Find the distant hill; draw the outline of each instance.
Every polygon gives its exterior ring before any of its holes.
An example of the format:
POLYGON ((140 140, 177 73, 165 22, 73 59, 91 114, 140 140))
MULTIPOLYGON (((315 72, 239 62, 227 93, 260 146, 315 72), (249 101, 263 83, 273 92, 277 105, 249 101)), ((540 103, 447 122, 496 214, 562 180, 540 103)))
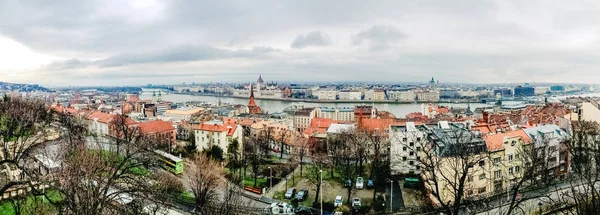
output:
POLYGON ((0 90, 6 90, 23 92, 42 91, 46 92, 50 91, 50 90, 37 84, 18 84, 14 83, 0 82, 0 90))

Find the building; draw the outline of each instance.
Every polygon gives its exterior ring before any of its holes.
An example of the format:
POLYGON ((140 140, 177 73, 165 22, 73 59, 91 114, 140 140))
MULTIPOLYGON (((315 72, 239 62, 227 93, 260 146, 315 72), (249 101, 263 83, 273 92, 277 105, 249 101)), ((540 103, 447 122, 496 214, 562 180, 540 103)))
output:
POLYGON ((415 92, 416 96, 416 100, 422 102, 435 102, 439 100, 440 96, 440 95, 439 91, 419 91, 415 92))
POLYGON ((514 89, 514 96, 517 97, 525 97, 534 96, 535 94, 535 90, 533 87, 525 86, 519 86, 514 89))
POLYGON ((570 170, 570 157, 568 149, 567 142, 571 136, 567 132, 561 129, 558 125, 550 124, 523 129, 532 141, 534 150, 543 155, 545 155, 547 163, 547 174, 543 174, 546 176, 549 175, 554 176, 550 179, 564 179, 566 175, 570 170))
POLYGON ((314 97, 315 96, 320 100, 336 100, 337 98, 338 92, 337 90, 329 89, 320 89, 313 92, 314 97))
POLYGON ((125 124, 128 126, 137 126, 137 122, 125 116, 105 113, 98 111, 94 111, 86 116, 88 121, 88 131, 97 135, 100 137, 104 137, 108 136, 115 137, 119 136, 117 131, 112 124, 116 117, 125 117, 125 124))
POLYGON ((191 119, 192 115, 196 114, 204 110, 204 108, 179 108, 181 109, 176 109, 168 110, 163 113, 163 116, 169 117, 175 120, 176 121, 184 120, 188 121, 191 119))
POLYGON ((320 107, 319 113, 318 117, 330 119, 337 121, 354 121, 354 108, 348 107, 320 107))
MULTIPOLYGON (((262 113, 262 112, 261 108, 257 105, 254 98, 254 94, 253 89, 255 89, 251 87, 250 92, 250 96, 248 106, 248 113, 251 114, 258 114, 262 113)), ((260 80, 262 80, 261 78, 260 80)))
POLYGON ((146 136, 159 139, 160 140, 167 140, 169 145, 176 145, 177 128, 170 123, 160 120, 156 120, 152 121, 143 122, 139 123, 140 132, 146 136))
POLYGON ((550 91, 555 92, 563 92, 565 91, 565 87, 560 85, 555 85, 550 87, 550 91))
POLYGON ((377 116, 377 109, 372 106, 364 105, 358 105, 360 106, 355 106, 354 111, 354 117, 355 121, 357 121, 361 118, 373 118, 377 116))
POLYGON ((491 134, 484 137, 489 154, 489 173, 492 183, 489 184, 489 191, 496 193, 500 193, 506 191, 513 186, 522 178, 525 171, 525 166, 524 157, 526 157, 524 147, 528 147, 532 142, 528 135, 522 130, 517 130, 504 133, 491 134))
POLYGON ((372 89, 365 92, 365 100, 370 101, 381 101, 386 100, 385 93, 383 90, 379 89, 372 89))
POLYGON ((447 114, 449 113, 449 109, 447 107, 443 106, 438 106, 431 104, 421 104, 420 111, 421 114, 429 118, 433 118, 439 114, 447 114))
POLYGON ((440 90, 440 98, 459 98, 461 96, 458 90, 450 89, 446 89, 444 90, 440 90))
POLYGON ((485 142, 479 134, 470 130, 462 124, 451 124, 446 121, 441 121, 434 127, 424 126, 428 144, 423 147, 425 157, 421 157, 421 162, 427 162, 426 166, 432 167, 436 171, 424 171, 421 175, 424 181, 425 187, 428 191, 430 199, 435 203, 439 204, 439 200, 446 202, 451 202, 455 200, 455 187, 452 186, 458 184, 452 178, 466 176, 466 181, 464 184, 464 199, 474 199, 486 197, 489 191, 488 186, 490 179, 486 166, 487 160, 487 147, 485 142))
POLYGON ((512 97, 513 94, 511 89, 506 88, 503 88, 499 89, 494 89, 493 94, 497 96, 498 95, 502 97, 512 97))
POLYGON ((243 147, 243 130, 240 125, 232 124, 224 124, 223 121, 213 120, 204 123, 198 126, 194 129, 195 135, 195 142, 198 150, 200 151, 211 148, 216 145, 220 147, 223 150, 224 154, 228 154, 228 145, 233 139, 237 139, 239 144, 239 152, 243 147))
POLYGON ((416 95, 414 91, 387 91, 389 99, 392 100, 403 102, 414 102, 416 99, 416 95))
POLYGON ((316 108, 301 108, 294 113, 293 123, 294 129, 295 129, 300 132, 303 132, 303 130, 309 127, 312 119, 319 116, 320 109, 316 108))
POLYGON ((417 125, 413 122, 407 122, 404 124, 390 126, 391 137, 390 140, 390 166, 392 175, 418 175, 421 173, 419 156, 422 152, 422 148, 427 142, 426 133, 421 129, 417 128, 417 125))
POLYGON ((265 83, 260 74, 256 83, 251 83, 244 86, 235 88, 233 91, 233 97, 246 97, 250 96, 251 92, 253 91, 256 98, 284 98, 284 90, 280 88, 275 82, 265 83))
POLYGON ((345 90, 339 92, 339 100, 362 100, 362 92, 358 91, 349 91, 345 90))

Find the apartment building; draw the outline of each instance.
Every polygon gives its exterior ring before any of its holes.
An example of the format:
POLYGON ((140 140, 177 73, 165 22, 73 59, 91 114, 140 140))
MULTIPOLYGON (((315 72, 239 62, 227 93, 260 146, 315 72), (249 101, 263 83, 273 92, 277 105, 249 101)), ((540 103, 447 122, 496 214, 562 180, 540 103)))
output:
POLYGON ((323 118, 331 119, 337 121, 354 121, 354 108, 352 107, 320 107, 319 113, 318 117, 323 118))
POLYGON ((381 101, 386 100, 385 93, 383 90, 379 89, 372 89, 365 92, 365 100, 370 101, 381 101))
POLYGON ((392 100, 404 102, 414 102, 416 99, 416 95, 414 91, 388 91, 388 96, 390 100, 392 100))
POLYGON ((210 148, 215 145, 216 145, 223 149, 224 154, 228 154, 228 147, 227 147, 232 140, 237 138, 239 145, 239 150, 243 149, 243 130, 240 125, 234 124, 226 124, 219 120, 212 120, 204 123, 194 128, 195 136, 195 140, 198 152, 210 148))
POLYGON ((405 124, 393 125, 390 126, 390 166, 392 175, 416 175, 421 174, 420 157, 421 159, 423 151, 422 148, 427 142, 427 138, 424 127, 420 129, 416 126, 423 126, 419 123, 418 125, 414 122, 406 122, 405 124))
POLYGON ((362 98, 362 92, 358 91, 349 91, 345 90, 339 92, 339 100, 361 100, 362 98))
POLYGON ((532 142, 528 135, 522 130, 517 130, 504 133, 491 134, 484 137, 489 154, 489 170, 491 178, 491 182, 489 185, 489 191, 496 193, 500 193, 505 191, 516 184, 523 176, 525 163, 523 161, 527 155, 524 154, 525 150, 524 147, 528 147, 532 142))
POLYGON ((316 108, 302 108, 300 109, 295 111, 293 121, 294 130, 295 129, 300 132, 303 132, 303 130, 309 127, 312 119, 319 116, 320 109, 316 108))

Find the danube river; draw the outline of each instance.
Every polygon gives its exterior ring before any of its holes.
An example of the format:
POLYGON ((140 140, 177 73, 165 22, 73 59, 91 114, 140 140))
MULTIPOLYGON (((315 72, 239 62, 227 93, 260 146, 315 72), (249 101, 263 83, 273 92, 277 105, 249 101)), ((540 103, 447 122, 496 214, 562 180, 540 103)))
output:
MULTIPOLYGON (((372 105, 378 109, 388 111, 399 117, 403 117, 407 114, 413 112, 419 112, 421 104, 412 103, 410 104, 384 103, 375 103, 373 104, 368 102, 358 103, 319 103, 303 102, 287 101, 265 100, 256 99, 256 103, 260 106, 263 111, 268 111, 269 113, 280 112, 284 110, 287 107, 294 105, 308 107, 318 107, 322 106, 327 107, 352 107, 356 105, 372 105)), ((212 96, 202 96, 178 94, 162 94, 162 100, 178 103, 193 101, 200 101, 214 104, 218 103, 218 97, 212 96)), ((225 97, 220 97, 222 103, 237 104, 242 104, 247 105, 248 99, 225 97)), ((439 103, 438 105, 461 108, 466 108, 468 104, 464 103, 439 103)), ((472 110, 479 107, 491 107, 493 104, 470 103, 472 110)), ((152 99, 152 93, 146 92, 141 94, 140 99, 152 99)), ((506 105, 519 104, 522 102, 514 102, 506 101, 506 105)))

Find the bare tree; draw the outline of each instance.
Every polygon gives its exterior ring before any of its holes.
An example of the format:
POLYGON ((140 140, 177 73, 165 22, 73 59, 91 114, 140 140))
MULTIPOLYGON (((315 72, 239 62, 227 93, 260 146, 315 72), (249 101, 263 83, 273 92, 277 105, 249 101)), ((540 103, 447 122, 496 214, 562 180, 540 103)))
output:
POLYGON ((53 114, 40 100, 28 100, 4 95, 0 100, 0 163, 0 167, 5 174, 0 177, 0 194, 4 193, 9 189, 18 186, 31 184, 36 179, 32 176, 29 176, 25 170, 27 164, 31 163, 35 159, 28 155, 35 150, 44 146, 46 138, 50 132, 54 130, 50 125, 53 119, 53 114))
POLYGON ((215 161, 204 155, 198 155, 193 161, 193 168, 188 168, 189 171, 186 179, 191 188, 196 200, 195 211, 199 212, 203 214, 207 211, 204 209, 214 205, 213 204, 218 201, 218 189, 220 177, 220 165, 215 161))
MULTIPOLYGON (((369 178, 373 180, 375 184, 380 185, 385 183, 386 178, 388 178, 390 174, 390 163, 388 157, 389 153, 387 149, 389 144, 387 140, 386 134, 376 131, 362 130, 360 135, 364 135, 366 140, 368 151, 369 152, 368 156, 371 166, 369 174, 369 178)), ((377 189, 373 189, 373 200, 376 196, 377 189)))
POLYGON ((458 214, 464 204, 464 201, 468 194, 475 189, 484 189, 487 184, 484 166, 484 163, 487 159, 487 151, 485 143, 481 137, 464 128, 458 128, 453 126, 451 129, 430 134, 433 138, 425 148, 419 161, 422 167, 422 176, 426 186, 431 195, 436 199, 442 210, 445 214, 458 214), (475 182, 476 179, 480 183, 475 182))
POLYGON ((335 169, 342 178, 344 184, 347 190, 347 204, 350 204, 351 195, 353 191, 353 187, 352 181, 357 175, 357 166, 358 162, 355 144, 356 139, 354 131, 345 131, 337 137, 330 142, 334 151, 335 156, 333 157, 335 169), (349 186, 346 186, 346 181, 350 181, 349 186))

